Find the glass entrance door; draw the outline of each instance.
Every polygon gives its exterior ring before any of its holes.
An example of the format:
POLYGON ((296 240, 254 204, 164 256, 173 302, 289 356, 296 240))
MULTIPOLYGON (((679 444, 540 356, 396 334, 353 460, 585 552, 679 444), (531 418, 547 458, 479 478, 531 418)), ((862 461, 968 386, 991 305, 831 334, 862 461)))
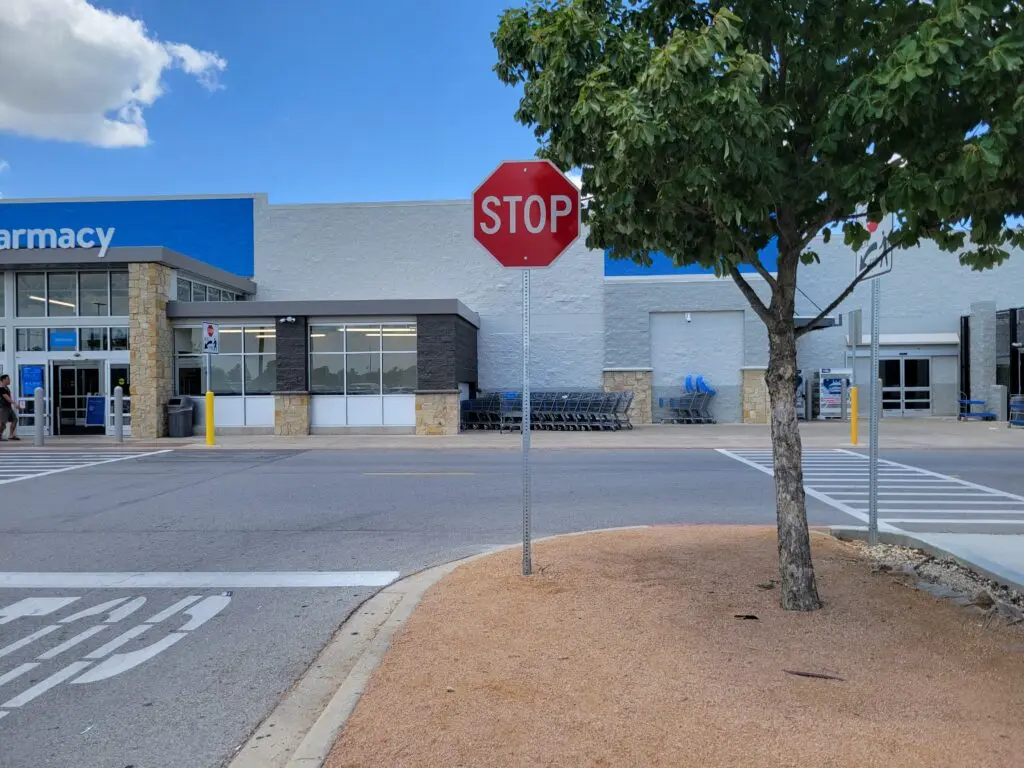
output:
POLYGON ((89 434, 101 434, 105 432, 105 425, 90 425, 87 420, 89 397, 105 396, 102 380, 100 364, 89 362, 61 363, 53 362, 53 377, 55 390, 53 422, 55 435, 89 434))
POLYGON ((882 399, 883 415, 892 416, 927 416, 931 414, 930 360, 926 358, 900 358, 879 361, 879 377, 882 381, 882 399))

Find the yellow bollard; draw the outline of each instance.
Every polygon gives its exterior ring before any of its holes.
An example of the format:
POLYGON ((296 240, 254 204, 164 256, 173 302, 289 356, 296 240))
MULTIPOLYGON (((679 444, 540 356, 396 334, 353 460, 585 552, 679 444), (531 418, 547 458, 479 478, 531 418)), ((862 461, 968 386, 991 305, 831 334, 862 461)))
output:
POLYGON ((214 419, 214 393, 211 391, 206 391, 206 398, 205 419, 206 431, 206 443, 209 447, 215 445, 214 430, 215 430, 214 419))
POLYGON ((858 446, 858 387, 850 387, 850 404, 851 416, 850 420, 851 428, 851 442, 853 446, 858 446))

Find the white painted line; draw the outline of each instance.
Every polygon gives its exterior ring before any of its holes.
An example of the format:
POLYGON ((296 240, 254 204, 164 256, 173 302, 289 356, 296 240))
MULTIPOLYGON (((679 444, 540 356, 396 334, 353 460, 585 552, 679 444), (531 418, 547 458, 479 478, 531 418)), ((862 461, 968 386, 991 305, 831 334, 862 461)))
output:
POLYGON ((880 508, 878 513, 883 514, 908 515, 914 514, 925 515, 995 515, 1018 516, 1024 520, 1024 510, 956 509, 908 508, 880 508))
POLYGON ((12 604, 0 610, 0 626, 9 623, 19 618, 28 617, 45 616, 57 611, 78 599, 77 597, 67 598, 27 598, 12 604))
POLYGON ((283 572, 98 572, 86 573, 60 572, 0 572, 0 588, 41 589, 110 589, 129 588, 133 589, 152 588, 199 589, 372 587, 386 586, 399 578, 400 571, 337 571, 283 572))
POLYGON ((4 479, 0 479, 0 485, 15 482, 26 479, 36 478, 93 466, 99 466, 116 462, 170 453, 171 449, 162 450, 128 455, 123 455, 112 458, 105 458, 101 460, 97 460, 82 464, 75 464, 71 466, 65 466, 29 475, 4 479))
POLYGON ((24 663, 0 676, 0 686, 1 686, 17 678, 38 666, 38 663, 24 663))
POLYGON ((146 597, 138 597, 125 605, 118 608, 111 612, 109 616, 105 619, 104 623, 109 624, 115 623, 125 618, 133 613, 143 606, 146 601, 146 597))
MULTIPOLYGON (((976 497, 988 498, 989 494, 978 492, 970 492, 954 493, 950 492, 894 491, 887 491, 883 489, 879 489, 879 496, 902 496, 918 498, 922 497, 963 498, 968 499, 976 497)), ((865 496, 869 495, 869 491, 840 491, 830 491, 830 495, 839 496, 865 496)), ((1015 503, 1011 501, 1004 501, 998 503, 1015 503)))
POLYGON ((91 662, 85 661, 78 661, 65 667, 19 695, 0 705, 5 708, 18 708, 31 701, 89 666, 91 662))
POLYGON ((125 672, 149 660, 187 636, 187 633, 179 632, 173 632, 160 640, 139 650, 130 653, 116 654, 74 680, 71 684, 86 684, 101 681, 125 672))
POLYGON ((71 638, 38 656, 37 659, 42 660, 49 660, 92 637, 105 629, 104 625, 97 625, 89 628, 71 638))
MULTIPOLYGON (((805 495, 815 498, 865 523, 868 523, 868 516, 862 512, 856 510, 811 488, 805 487, 805 495)), ((774 476, 772 470, 760 465, 726 449, 715 449, 719 453, 742 463, 764 474, 774 476)), ((879 530, 891 530, 891 528, 880 521, 879 530)))
POLYGON ((163 621, 196 602, 201 599, 201 596, 190 596, 180 600, 166 609, 158 613, 146 620, 146 623, 158 623, 163 621))
POLYGON ((224 595, 208 596, 198 604, 185 610, 185 614, 190 616, 190 620, 184 625, 180 627, 178 631, 183 632, 191 631, 196 629, 216 615, 231 602, 231 597, 224 595))
MULTIPOLYGON (((956 478, 954 481, 962 486, 969 487, 979 490, 988 492, 994 495, 1015 499, 1024 503, 1024 497, 985 486, 956 478)), ((918 468, 916 471, 921 474, 947 481, 953 479, 945 475, 927 470, 918 468)), ((911 467, 887 460, 879 460, 879 464, 883 463, 893 466, 909 469, 915 469, 911 467)), ((861 455, 844 449, 836 449, 852 455, 861 455)))
POLYGON ((898 524, 959 525, 1015 525, 1024 526, 1024 520, 986 519, 920 519, 898 518, 887 518, 885 522, 898 524))
POLYGON ((6 656, 59 629, 59 625, 49 625, 0 649, 0 658, 6 656))
POLYGON ((144 624, 133 627, 91 653, 87 654, 84 658, 90 660, 100 659, 108 655, 133 639, 139 636, 149 629, 153 625, 144 624))
POLYGON ((107 610, 113 609, 129 598, 117 598, 80 611, 67 618, 60 620, 62 624, 70 623, 80 619, 90 617, 101 613, 107 610))

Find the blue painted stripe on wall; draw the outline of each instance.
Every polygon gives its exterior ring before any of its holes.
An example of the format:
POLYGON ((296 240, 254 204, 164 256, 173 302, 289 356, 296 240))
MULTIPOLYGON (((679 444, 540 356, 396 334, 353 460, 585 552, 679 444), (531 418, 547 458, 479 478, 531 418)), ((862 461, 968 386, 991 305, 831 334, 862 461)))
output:
MULTIPOLYGON (((695 264, 676 268, 669 257, 661 253, 651 253, 652 263, 651 267, 645 267, 627 259, 620 260, 611 258, 607 249, 604 260, 604 277, 629 277, 691 275, 713 275, 715 270, 695 264)), ((778 249, 774 238, 760 253, 761 260, 767 270, 774 273, 777 269, 778 249)), ((740 270, 743 274, 756 272, 751 265, 741 265, 740 270)))
POLYGON ((128 246, 135 247, 162 246, 242 277, 252 277, 254 273, 254 199, 249 197, 152 200, 29 202, 0 201, 0 229, 70 228, 75 230, 85 227, 115 228, 111 247, 128 246))

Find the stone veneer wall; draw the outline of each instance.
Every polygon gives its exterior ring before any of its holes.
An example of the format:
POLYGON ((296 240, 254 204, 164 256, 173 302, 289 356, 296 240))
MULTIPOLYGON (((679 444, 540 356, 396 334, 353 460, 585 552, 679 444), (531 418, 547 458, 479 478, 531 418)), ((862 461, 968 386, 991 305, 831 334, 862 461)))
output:
POLYGON ((633 392, 635 396, 629 410, 629 416, 632 424, 651 424, 653 420, 652 411, 652 369, 640 369, 620 369, 604 370, 603 375, 604 392, 633 392))
POLYGON ((415 431, 417 435, 458 435, 460 430, 460 398, 458 390, 451 392, 417 392, 415 405, 416 423, 415 431))
POLYGON ((280 436, 293 436, 308 435, 310 431, 310 394, 303 392, 291 393, 277 392, 275 396, 275 417, 274 434, 280 436))
POLYGON ((129 271, 130 357, 132 390, 131 411, 132 438, 152 439, 167 436, 165 407, 173 392, 173 330, 167 315, 167 305, 171 290, 173 273, 168 267, 153 263, 130 263, 129 271))
POLYGON ((765 376, 766 369, 762 367, 751 367, 742 369, 742 403, 743 423, 752 424, 770 424, 770 404, 765 376))

